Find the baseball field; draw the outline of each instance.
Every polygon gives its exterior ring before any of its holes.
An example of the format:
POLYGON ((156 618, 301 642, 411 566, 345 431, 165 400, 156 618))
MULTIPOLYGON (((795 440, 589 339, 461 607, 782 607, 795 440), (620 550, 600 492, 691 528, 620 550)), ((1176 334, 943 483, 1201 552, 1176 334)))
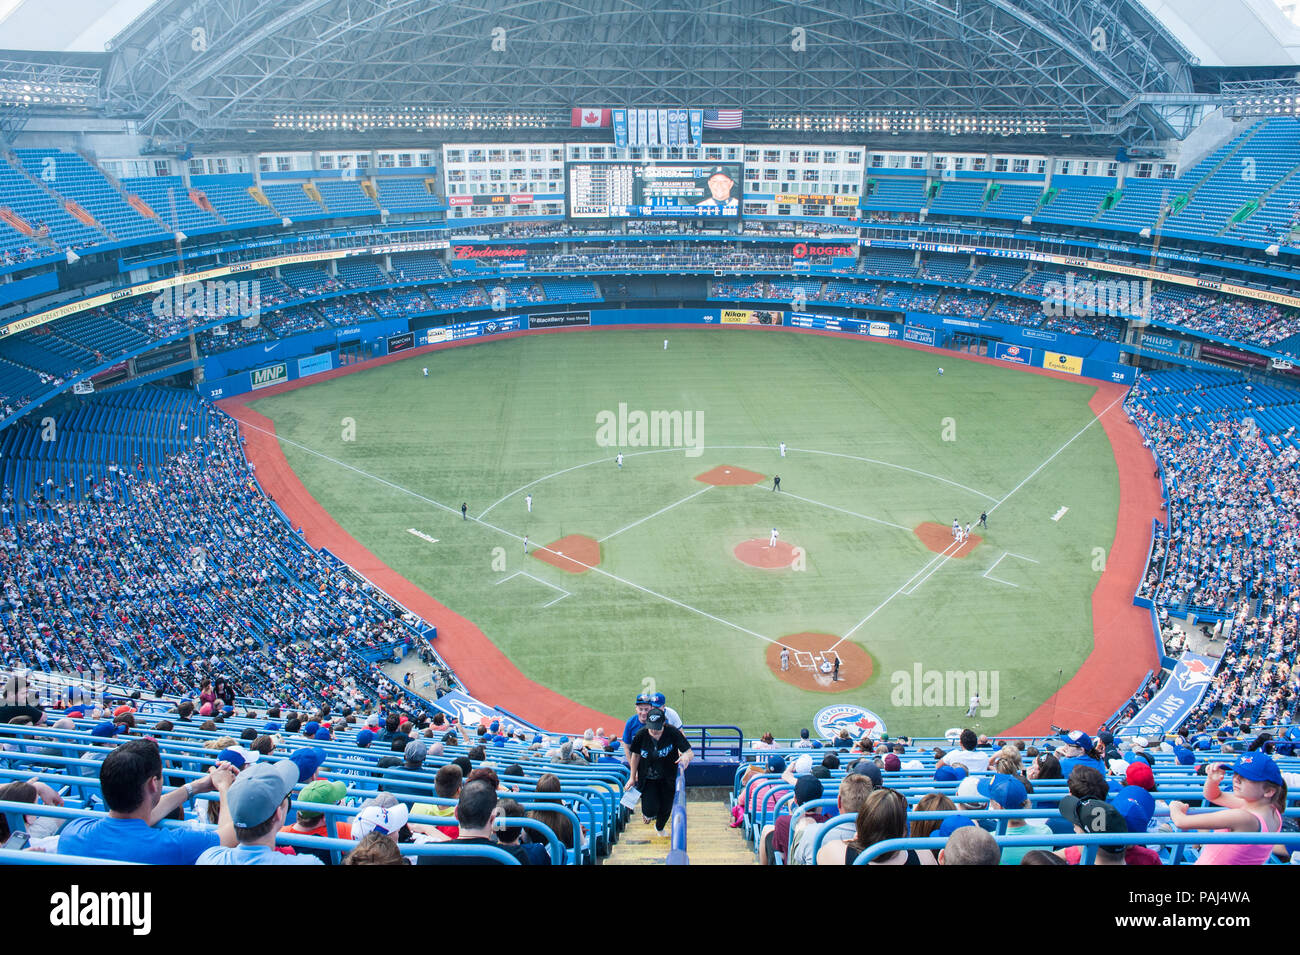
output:
MULTIPOLYGON (((1078 671, 1094 646, 1093 596, 1116 534, 1120 489, 1115 452, 1097 415, 1116 406, 1120 389, 878 342, 764 329, 604 330, 535 335, 428 352, 266 397, 248 396, 252 408, 272 421, 286 464, 323 510, 382 563, 474 625, 531 681, 603 714, 626 715, 637 692, 657 688, 688 722, 737 724, 749 733, 794 734, 828 704, 853 703, 883 717, 891 733, 935 734, 960 724, 997 732, 1024 720, 1078 671), (952 539, 953 520, 974 526, 965 544, 952 539), (970 692, 982 693, 977 717, 965 718, 970 692)), ((527 715, 529 701, 503 697, 490 672, 465 663, 469 690, 484 701, 527 715)), ((439 646, 454 666, 459 649, 444 631, 439 646)))

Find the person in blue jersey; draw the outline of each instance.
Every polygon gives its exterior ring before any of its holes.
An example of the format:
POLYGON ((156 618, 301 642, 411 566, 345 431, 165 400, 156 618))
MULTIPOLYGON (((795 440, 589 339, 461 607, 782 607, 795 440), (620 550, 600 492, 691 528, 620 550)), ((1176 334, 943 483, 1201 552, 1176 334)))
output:
POLYGON ((639 694, 635 701, 635 713, 627 721, 622 736, 624 762, 630 762, 630 751, 629 746, 634 736, 645 726, 646 720, 653 705, 649 694, 639 694))
POLYGON ((150 738, 120 744, 105 757, 99 775, 103 799, 109 810, 109 816, 72 820, 59 834, 58 850, 60 854, 155 864, 192 865, 205 850, 218 846, 235 847, 236 837, 226 796, 237 774, 229 763, 218 763, 207 776, 163 795, 163 767, 157 743, 150 738), (157 825, 195 795, 216 791, 220 796, 220 814, 216 830, 163 829, 157 825))
POLYGON ((1056 753, 1059 759, 1062 775, 1068 779, 1074 768, 1081 765, 1094 768, 1104 775, 1107 768, 1095 754, 1096 744, 1089 735, 1079 730, 1063 732, 1059 738, 1063 744, 1057 748, 1056 753))

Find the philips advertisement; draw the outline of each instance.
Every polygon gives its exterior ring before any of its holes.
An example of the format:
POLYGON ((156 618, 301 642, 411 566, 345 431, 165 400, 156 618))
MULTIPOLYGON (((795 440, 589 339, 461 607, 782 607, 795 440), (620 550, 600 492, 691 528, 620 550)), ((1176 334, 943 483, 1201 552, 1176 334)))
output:
POLYGON ((568 163, 566 169, 568 214, 571 219, 627 218, 697 218, 704 217, 739 218, 742 186, 742 166, 738 163, 695 163, 617 162, 568 163))

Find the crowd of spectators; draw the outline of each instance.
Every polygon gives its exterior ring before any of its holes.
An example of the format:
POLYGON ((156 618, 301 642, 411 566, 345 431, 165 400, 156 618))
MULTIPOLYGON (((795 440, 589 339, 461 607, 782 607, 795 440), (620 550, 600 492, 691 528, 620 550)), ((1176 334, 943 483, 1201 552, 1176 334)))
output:
MULTIPOLYGON (((1223 659, 1195 720, 1206 721, 1219 709, 1227 717, 1289 722, 1295 719, 1300 690, 1295 668, 1299 643, 1296 630, 1300 612, 1300 453, 1292 439, 1294 433, 1268 433, 1257 428, 1251 415, 1256 409, 1248 397, 1244 411, 1239 408, 1245 385, 1197 388, 1170 396, 1158 377, 1140 376, 1126 406, 1156 458, 1163 479, 1168 509, 1167 539, 1138 590, 1169 614, 1204 613, 1222 620, 1223 659)), ((1285 410, 1294 418, 1294 404, 1285 410)))
MULTIPOLYGON (((395 691, 367 658, 407 644, 416 632, 382 593, 311 549, 257 489, 233 420, 210 406, 196 405, 181 410, 193 448, 172 456, 154 474, 143 467, 103 467, 85 487, 64 487, 49 478, 32 482, 42 490, 31 500, 14 500, 8 487, 0 507, 0 665, 103 675, 108 679, 150 691, 183 692, 219 671, 238 684, 243 695, 288 701, 328 701, 355 706, 395 691)), ((30 460, 25 465, 45 472, 54 465, 30 460)))

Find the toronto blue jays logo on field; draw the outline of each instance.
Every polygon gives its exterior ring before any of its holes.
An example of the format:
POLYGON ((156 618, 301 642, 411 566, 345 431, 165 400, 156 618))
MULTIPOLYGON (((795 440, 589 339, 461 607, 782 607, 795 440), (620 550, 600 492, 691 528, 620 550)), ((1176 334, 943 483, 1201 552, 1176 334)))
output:
POLYGON ((814 716, 814 730, 824 738, 831 739, 837 737, 841 729, 848 729, 850 737, 857 739, 866 734, 876 737, 884 735, 886 731, 885 723, 878 715, 862 707, 850 704, 836 704, 822 709, 814 716))

